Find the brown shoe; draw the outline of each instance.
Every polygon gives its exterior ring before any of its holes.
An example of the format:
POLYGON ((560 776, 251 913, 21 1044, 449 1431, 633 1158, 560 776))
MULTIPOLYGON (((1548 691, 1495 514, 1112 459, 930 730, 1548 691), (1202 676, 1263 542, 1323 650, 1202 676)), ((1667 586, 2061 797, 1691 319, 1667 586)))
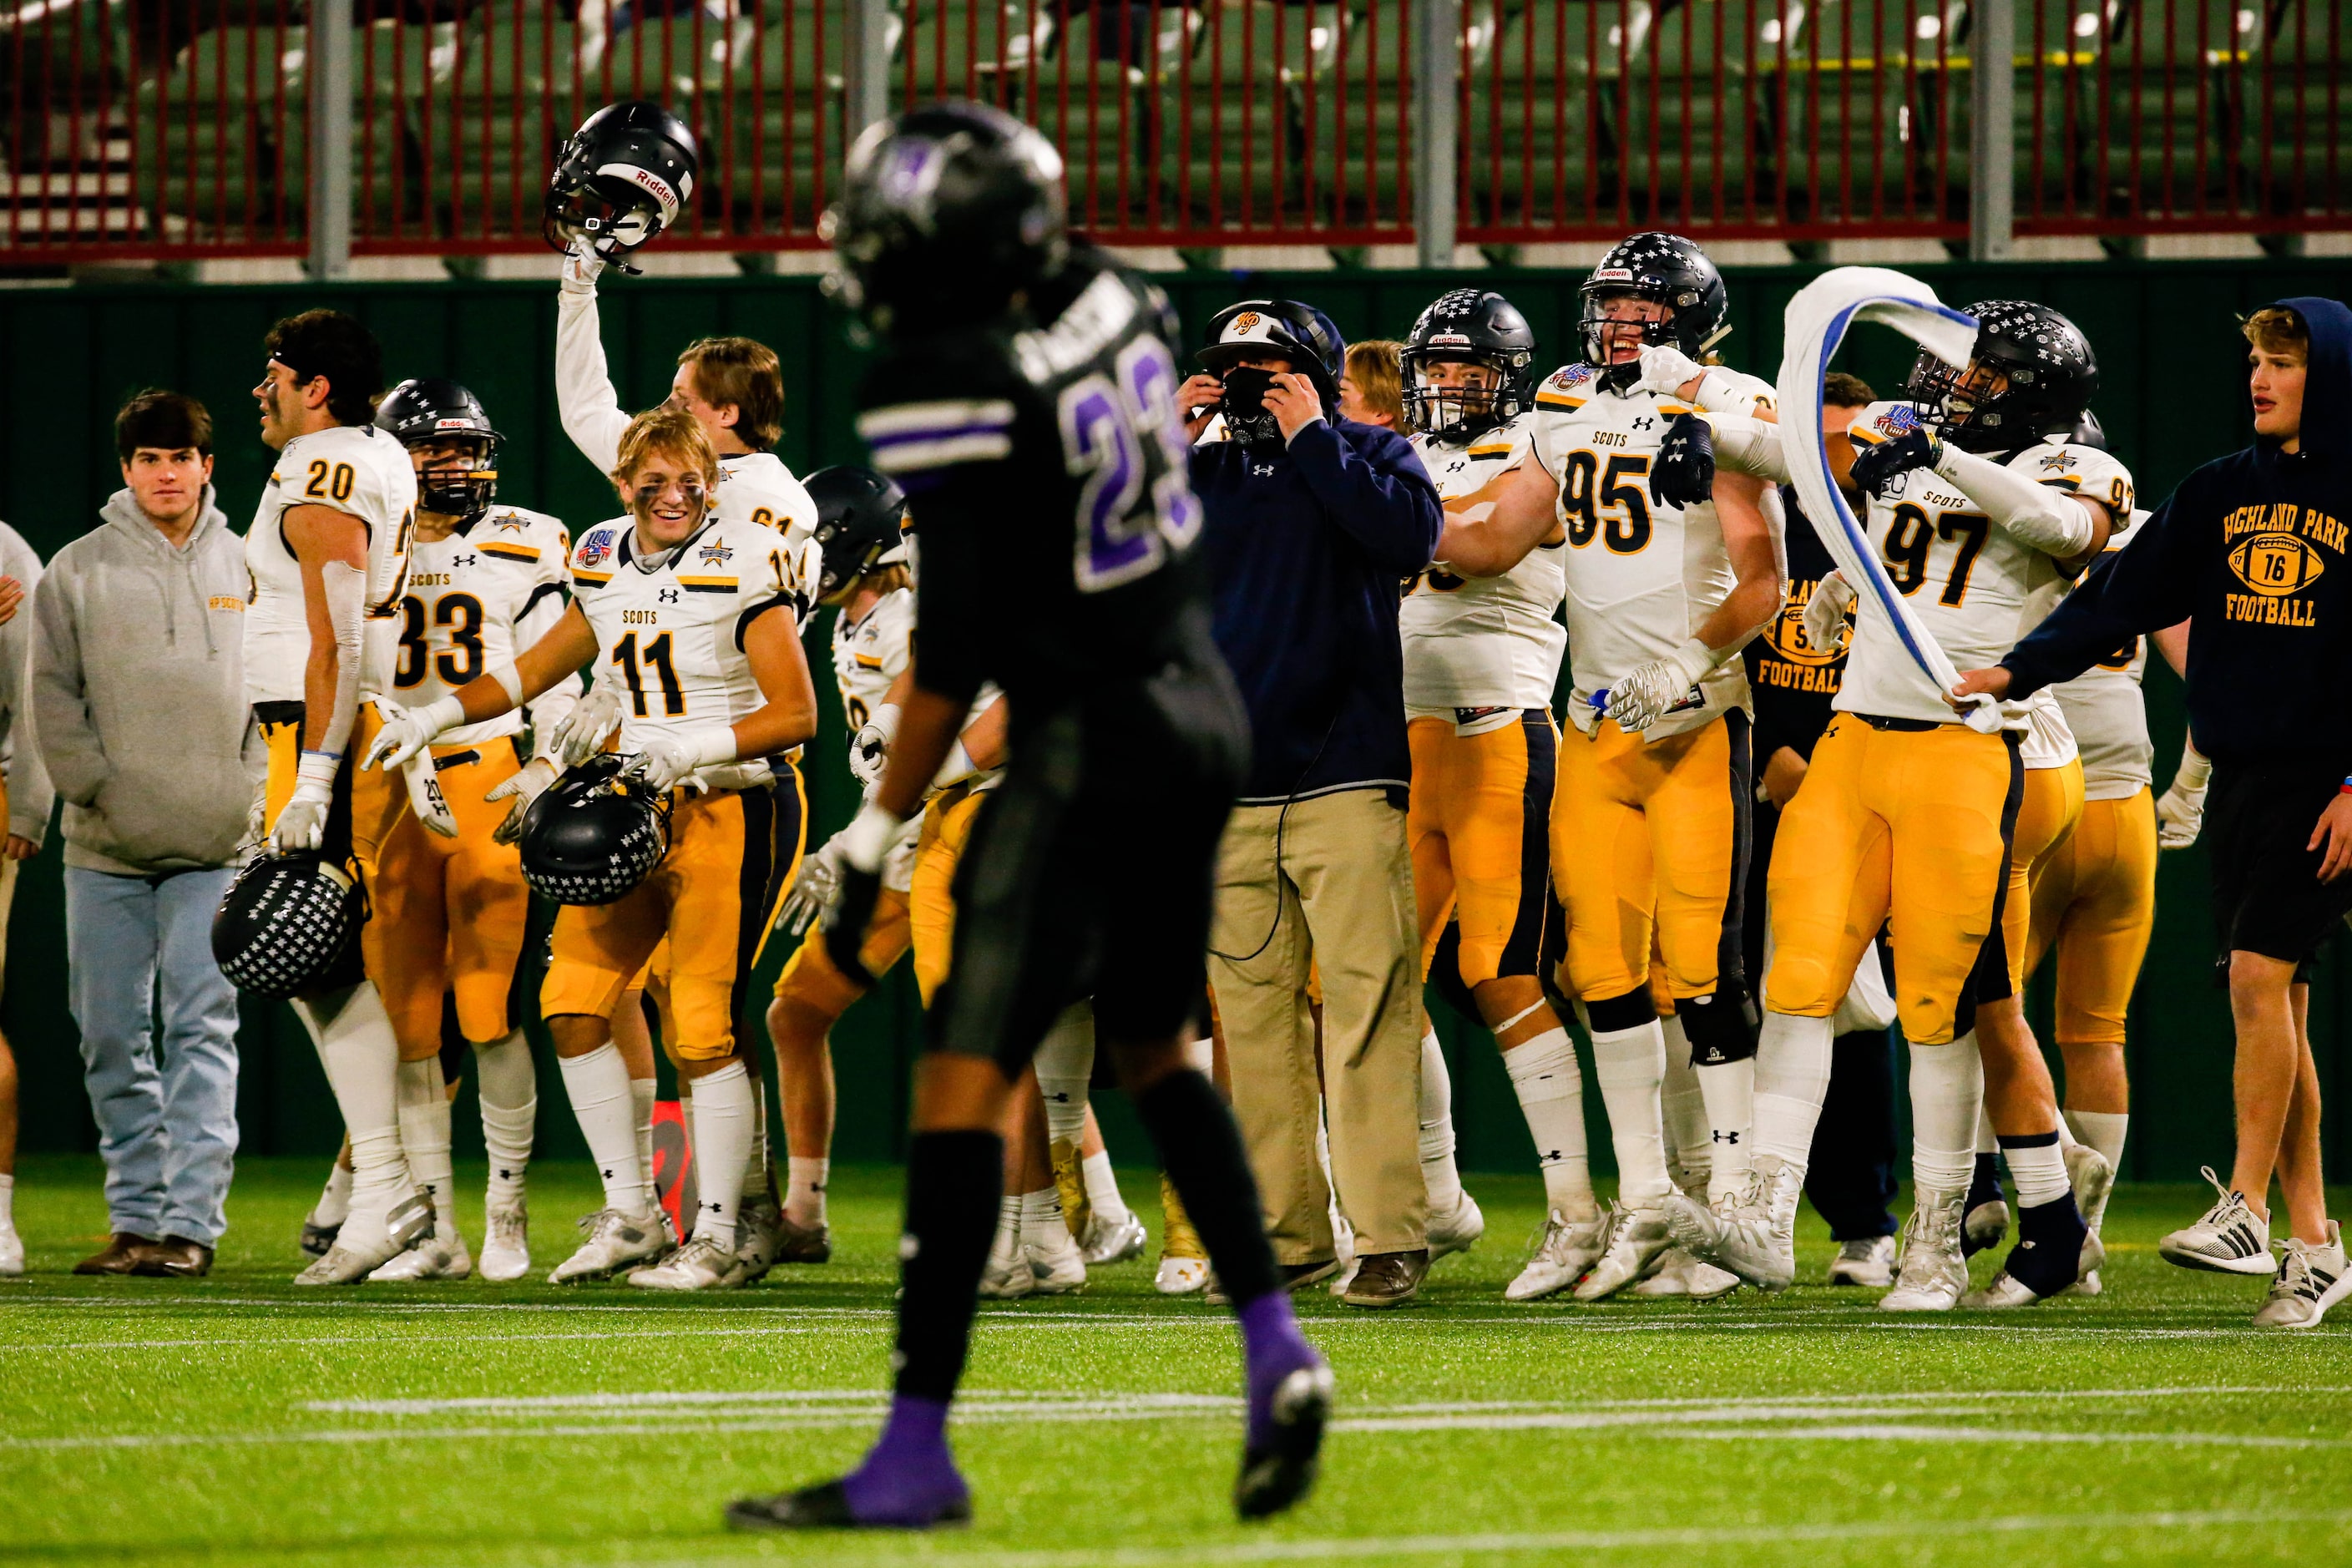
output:
POLYGON ((813 1227, 803 1227, 780 1212, 778 1218, 779 1241, 772 1262, 781 1265, 820 1265, 829 1261, 831 1254, 829 1226, 822 1223, 813 1227))
POLYGON ((72 1270, 72 1274, 88 1276, 132 1274, 146 1250, 158 1246, 157 1239, 133 1233, 113 1233, 106 1248, 77 1264, 72 1270))
POLYGON ((1370 1255, 1361 1258, 1356 1274, 1340 1298, 1345 1303, 1360 1307, 1385 1308, 1399 1306, 1415 1297, 1430 1266, 1429 1251, 1425 1248, 1412 1251, 1370 1255))
POLYGON ((138 1276, 185 1279, 203 1278, 208 1274, 215 1256, 214 1247, 182 1237, 169 1236, 159 1243, 151 1244, 142 1249, 130 1271, 138 1276))

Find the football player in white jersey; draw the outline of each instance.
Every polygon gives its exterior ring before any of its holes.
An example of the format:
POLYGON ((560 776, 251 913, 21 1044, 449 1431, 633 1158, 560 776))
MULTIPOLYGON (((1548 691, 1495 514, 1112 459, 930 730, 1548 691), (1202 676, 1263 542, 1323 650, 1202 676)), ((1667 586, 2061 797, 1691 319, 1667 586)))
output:
MULTIPOLYGON (((360 696, 389 677, 415 518, 417 487, 406 451, 373 424, 382 374, 382 348, 364 326, 343 313, 318 309, 278 321, 267 335, 268 370, 257 388, 263 440, 278 454, 246 542, 252 588, 244 637, 245 683, 269 754, 260 816, 270 852, 355 861, 363 884, 374 882, 376 856, 405 803, 398 788, 352 766, 375 726, 360 696)), ((405 1064, 377 985, 356 973, 292 1004, 317 1044, 352 1143, 353 1179, 348 1214, 331 1247, 296 1278, 300 1284, 348 1283, 363 1278, 434 1228, 433 1204, 417 1189, 403 1148, 404 1125, 436 1115, 438 1063, 405 1064)))
MULTIPOLYGON (((1549 1218, 1535 1255, 1505 1292, 1509 1300, 1538 1299, 1575 1284, 1601 1256, 1606 1228, 1591 1188, 1579 1066, 1564 1026, 1545 997, 1540 979, 1550 872, 1547 839, 1559 741, 1549 705, 1568 634, 1555 619, 1564 593, 1565 531, 1557 526, 1509 570, 1486 578, 1455 574, 1444 556, 1409 583, 1399 616, 1413 783, 1408 825, 1426 977, 1450 922, 1456 928, 1459 978, 1497 1043, 1538 1150, 1549 1218)), ((1449 511, 1475 521, 1491 513, 1506 482, 1532 458, 1535 336, 1519 311, 1495 291, 1462 288, 1439 297, 1419 317, 1400 355, 1411 438, 1449 511)), ((1475 1212, 1445 1152, 1423 1147, 1433 1253, 1475 1212)), ((1446 1067, 1433 1029, 1423 1040, 1423 1145, 1431 1140, 1433 1100, 1447 1097, 1446 1067)))
POLYGON ((1742 972, 1740 921, 1751 787, 1747 680, 1738 651, 1780 607, 1780 558, 1760 480, 1727 471, 1710 479, 1709 501, 1683 506, 1658 495, 1651 470, 1670 426, 1695 409, 1769 413, 1773 394, 1764 383, 1698 363, 1719 332, 1727 299, 1719 273, 1696 245, 1672 234, 1639 234, 1612 247, 1583 286, 1586 361, 1554 373, 1538 390, 1531 456, 1507 479, 1485 520, 1451 510, 1437 557, 1465 577, 1493 577, 1517 567, 1547 539, 1561 539, 1572 690, 1550 820, 1551 868, 1568 915, 1567 984, 1586 1014, 1621 1175, 1601 1253, 1574 1289, 1578 1300, 1601 1300, 1643 1278, 1669 1251, 1662 1098, 1666 1050, 1687 1051, 1697 1068, 1717 1152, 1712 1179, 1718 1191, 1738 1184, 1744 1163, 1753 1042, 1742 972), (1650 984, 1654 949, 1662 959, 1675 1016, 1662 1021, 1650 984))
MULTIPOLYGON (((1898 1017, 1911 1052, 1916 1204, 1889 1310, 1949 1310, 1969 1289, 1961 1226, 1988 1075, 1977 1036, 1978 998, 2010 985, 2002 927, 2011 839, 2026 786, 2020 752, 2030 719, 2022 704, 2005 709, 1997 732, 1973 729, 1903 647, 1890 616, 1863 599, 1834 719, 1780 826, 1769 878, 1773 950, 1757 1068, 1754 1179, 1713 1211, 1674 1204, 1675 1235, 1704 1257, 1768 1289, 1792 1279, 1794 1212, 1826 1078, 1834 1013, 1869 936, 1891 918, 1898 1017)), ((1865 527, 1920 624, 1960 669, 1990 665, 2048 610, 2061 586, 2130 515, 2130 477, 2105 453, 2043 440, 2073 429, 2095 387, 2095 365, 2082 334, 2054 310, 2011 301, 1972 306, 1980 324, 1970 363, 1959 368, 1922 354, 1905 403, 1871 405, 1829 450, 1835 477, 1872 494, 1865 527)), ((2010 1160, 2021 1181, 2021 1244, 2007 1259, 2007 1286, 2044 1297, 2075 1281, 2087 1237, 2073 1198, 2052 1108, 2044 1136, 2016 1135, 2018 1107, 2032 1100, 2030 1068, 2005 1056, 2010 1160)), ((1835 573, 1807 605, 1808 637, 1829 643, 1855 595, 1835 573)), ((1717 457, 1780 476, 1777 441, 1753 444, 1717 420, 1717 457)))
MULTIPOLYGON (((541 998, 574 1110, 604 1179, 607 1207, 592 1218, 583 1247, 551 1277, 557 1282, 607 1276, 636 1264, 629 1282, 646 1289, 702 1289, 741 1284, 751 1270, 737 1250, 737 1213, 758 1110, 736 1017, 740 994, 800 852, 803 806, 797 771, 783 758, 815 732, 815 700, 802 650, 785 543, 772 530, 713 515, 718 460, 698 424, 678 410, 640 415, 622 439, 614 479, 630 515, 584 531, 569 558, 575 598, 553 630, 519 658, 428 705, 397 711, 369 754, 373 764, 394 766, 459 725, 487 722, 537 697, 590 660, 622 690, 619 743, 645 788, 669 796, 668 851, 648 878, 610 905, 566 907, 557 920, 541 998), (700 1205, 691 1236, 664 1262, 667 1237, 640 1152, 627 1070, 611 1039, 609 1019, 624 993, 666 940, 671 951, 663 997, 665 1043, 691 1094, 700 1205)), ((568 762, 603 749, 602 725, 583 721, 583 702, 556 736, 568 762)))

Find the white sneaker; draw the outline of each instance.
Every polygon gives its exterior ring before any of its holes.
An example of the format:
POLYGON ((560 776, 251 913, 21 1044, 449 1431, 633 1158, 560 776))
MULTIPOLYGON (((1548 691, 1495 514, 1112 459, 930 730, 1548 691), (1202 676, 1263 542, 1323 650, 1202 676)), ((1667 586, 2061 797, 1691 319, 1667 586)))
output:
POLYGON ((2060 1294, 2095 1297, 2103 1294, 2103 1282, 2101 1271, 2093 1268, 2060 1294))
POLYGON ((1983 1251, 1998 1247, 2006 1237, 2011 1220, 2011 1209, 2005 1198, 1997 1198, 1968 1207, 1962 1226, 1967 1252, 1983 1251))
POLYGON ((2087 1227, 2077 1279, 2095 1271, 2104 1260, 2104 1249, 2100 1243, 2100 1226, 2117 1175, 2112 1164, 2095 1149, 2081 1143, 2067 1143, 2063 1152, 2076 1205, 2087 1227))
POLYGON ((1731 1190, 1716 1192, 1712 1205, 1702 1205, 1682 1194, 1669 1194, 1664 1205, 1665 1218, 1674 1240, 1703 1261, 1727 1270, 1746 1282, 1770 1292, 1793 1285, 1795 1271, 1793 1232, 1796 1208, 1803 1185, 1804 1167, 1770 1154, 1758 1153, 1751 1167, 1731 1190))
POLYGON ((1082 1289, 1087 1282, 1087 1266, 1077 1243, 1066 1227, 1056 1224, 1038 1239, 1024 1239, 1022 1253, 1034 1278, 1034 1293, 1044 1295, 1064 1294, 1082 1289))
POLYGON ((2241 1194, 2226 1189, 2209 1165, 2200 1172, 2220 1195, 2200 1222, 2164 1236, 2158 1247, 2164 1259, 2183 1268, 2242 1275, 2273 1274, 2268 1219, 2255 1215, 2241 1194))
POLYGON ((411 1282, 437 1279, 462 1280, 471 1276, 474 1264, 463 1239, 453 1226, 436 1226, 436 1234, 420 1240, 366 1276, 370 1282, 411 1282))
POLYGON ((356 1283, 400 1255, 432 1229, 435 1218, 433 1205, 423 1193, 412 1189, 382 1215, 353 1211, 347 1218, 326 1254, 296 1275, 294 1284, 307 1286, 356 1283))
POLYGON ((2291 1237, 2281 1245, 2280 1263, 2264 1306, 2253 1317, 2255 1326, 2297 1329, 2314 1327, 2323 1320, 2328 1310, 2352 1293, 2352 1269, 2348 1269, 2339 1225, 2330 1220, 2326 1244, 2315 1247, 2291 1237))
POLYGON ((1209 1266, 1206 1258, 1163 1255, 1157 1265, 1153 1287, 1159 1294, 1171 1296, 1186 1295, 1202 1290, 1208 1282, 1209 1266))
POLYGON ((696 1291, 740 1288, 745 1282, 744 1268, 731 1239, 726 1242, 697 1234, 658 1263, 632 1270, 626 1277, 626 1284, 640 1289, 676 1291, 696 1291))
POLYGON ((1573 1300, 1587 1302, 1602 1300, 1644 1276, 1652 1264, 1673 1242, 1661 1206, 1625 1208, 1611 1204, 1608 1238, 1601 1256, 1572 1290, 1573 1300))
POLYGON ((1854 1286, 1884 1289, 1892 1286, 1898 1248, 1895 1236, 1881 1237, 1843 1241, 1828 1271, 1828 1283, 1833 1286, 1854 1286))
POLYGON ((1118 1222, 1107 1219, 1098 1210, 1090 1210, 1086 1233, 1080 1243, 1081 1258, 1088 1268, 1109 1266, 1140 1256, 1148 1245, 1149 1237, 1145 1225, 1131 1211, 1118 1222))
POLYGON ((740 1284, 749 1285, 764 1278, 773 1267, 782 1237, 784 1217, 781 1205, 763 1193, 756 1196, 748 1196, 739 1208, 734 1253, 742 1271, 740 1284))
POLYGON ((508 1282, 523 1278, 530 1269, 526 1199, 519 1192, 511 1203, 487 1206, 485 1245, 478 1261, 478 1271, 482 1279, 495 1282, 508 1282))
POLYGON ((1966 1190, 1939 1193, 1923 1188, 1915 1194, 1915 1207, 1904 1228, 1899 1269, 1894 1289, 1878 1302, 1880 1310, 1894 1311, 1941 1311, 1955 1309, 1969 1285, 1968 1268, 1961 1247, 1966 1190))
POLYGON ((610 1207, 582 1217, 578 1223, 584 1238, 582 1246, 549 1275, 549 1283, 561 1284, 605 1279, 636 1266, 656 1262, 674 1247, 665 1212, 656 1207, 634 1215, 610 1207))
POLYGON ((1558 1210, 1552 1210, 1533 1255, 1504 1292, 1506 1301, 1524 1301, 1543 1299, 1576 1285, 1600 1259, 1609 1240, 1610 1215, 1605 1211, 1588 1220, 1570 1221, 1558 1210))
POLYGON ((1037 1289, 1037 1276, 1031 1264, 1025 1248, 1017 1247, 1007 1256, 992 1247, 978 1289, 978 1296, 987 1300, 1015 1300, 1033 1294, 1037 1289))
POLYGON ((11 1224, 0 1223, 0 1277, 14 1278, 22 1276, 25 1271, 25 1251, 21 1237, 11 1224))
POLYGON ((1482 1210, 1466 1190, 1462 1190, 1454 1205, 1444 1214, 1431 1214, 1426 1226, 1425 1238, 1432 1264, 1451 1254, 1465 1251, 1483 1236, 1486 1225, 1482 1210))
POLYGON ((1701 1260, 1677 1245, 1661 1254, 1647 1276, 1628 1288, 1627 1293, 1641 1299, 1687 1299, 1703 1301, 1716 1300, 1737 1289, 1741 1283, 1738 1277, 1701 1260))

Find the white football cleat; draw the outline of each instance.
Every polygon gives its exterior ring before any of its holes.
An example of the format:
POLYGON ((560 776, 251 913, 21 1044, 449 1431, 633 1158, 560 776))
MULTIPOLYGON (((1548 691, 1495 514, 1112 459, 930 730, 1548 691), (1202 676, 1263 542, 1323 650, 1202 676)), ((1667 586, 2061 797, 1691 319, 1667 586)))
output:
POLYGON ((296 1285, 310 1286, 357 1283, 401 1254, 432 1230, 435 1217, 432 1205, 423 1193, 413 1189, 382 1214, 353 1212, 347 1218, 327 1253, 294 1277, 296 1285))
POLYGON ((1601 1258, 1570 1292, 1577 1301, 1592 1302, 1604 1300, 1642 1278, 1673 1241, 1661 1207, 1623 1208, 1612 1203, 1610 1206, 1608 1239, 1601 1258))
POLYGON ((1444 1214, 1432 1214, 1427 1222, 1425 1237, 1432 1264, 1447 1256, 1466 1250, 1483 1236, 1486 1223, 1482 1209, 1465 1189, 1454 1205, 1444 1214))
POLYGON ((11 1224, 0 1223, 0 1277, 13 1278, 22 1276, 25 1271, 25 1251, 21 1237, 11 1224))
POLYGON ((1141 1255, 1149 1242, 1148 1231, 1139 1217, 1130 1212, 1120 1221, 1109 1221, 1098 1211, 1090 1210, 1086 1233, 1080 1244, 1081 1258, 1089 1268, 1122 1262, 1141 1255))
POLYGON ((1895 1236, 1881 1237, 1843 1241, 1828 1271, 1828 1283, 1833 1286, 1853 1286, 1885 1289, 1893 1284, 1898 1247, 1895 1236))
POLYGON ((1967 1208, 1963 1223, 1963 1234, 1968 1253, 1989 1250, 1999 1247, 2007 1235, 2011 1219, 2010 1206, 2005 1198, 1995 1198, 1967 1208))
POLYGON ((2352 1269, 2348 1269, 2339 1225, 2330 1220, 2327 1243, 2315 1247, 2293 1237, 2281 1244, 2280 1263, 2265 1303, 2253 1319, 2255 1326, 2296 1329, 2316 1326, 2330 1309, 2352 1293, 2352 1269))
POLYGON ((2007 1310, 2030 1306, 2046 1299, 2035 1295, 2031 1289, 2003 1269, 1997 1272, 1986 1287, 1969 1290, 1960 1297, 1959 1306, 1968 1310, 2007 1310))
POLYGON ((1002 1254, 992 1247, 986 1261, 977 1292, 982 1300, 1017 1300, 1034 1293, 1037 1288, 1037 1277, 1025 1249, 1016 1247, 1009 1256, 1002 1254))
POLYGON ((674 1247, 665 1212, 656 1207, 634 1215, 610 1207, 584 1216, 578 1223, 584 1238, 582 1246, 549 1275, 549 1283, 564 1284, 609 1278, 625 1270, 658 1261, 674 1247))
POLYGON ((2166 1261, 2189 1268, 2242 1275, 2273 1274, 2268 1219, 2255 1215, 2241 1194, 2226 1189, 2209 1165, 2200 1172, 2220 1195, 2200 1222, 2164 1236, 2158 1247, 2166 1261))
POLYGON ((1154 1288, 1157 1293, 1171 1296, 1185 1295, 1203 1290, 1208 1283, 1209 1266, 1205 1258, 1163 1256, 1158 1263, 1154 1279, 1154 1288))
POLYGON ((1894 1289, 1878 1303, 1880 1310, 1894 1311, 1941 1311, 1953 1310, 1968 1289, 1969 1274, 1961 1247, 1966 1190, 1940 1193, 1922 1188, 1915 1194, 1915 1207, 1904 1229, 1899 1271, 1894 1289))
POLYGON ((471 1277, 474 1263, 461 1236, 451 1226, 436 1226, 436 1234, 420 1240, 366 1276, 370 1282, 412 1282, 438 1279, 459 1280, 471 1277))
POLYGON ((1649 1274, 1628 1288, 1627 1293, 1642 1299, 1687 1299, 1703 1301, 1717 1300, 1738 1289, 1741 1283, 1738 1277, 1699 1259, 1677 1245, 1662 1253, 1649 1274))
POLYGON ((1802 1166, 1767 1153, 1758 1153, 1751 1167, 1730 1190, 1715 1192, 1713 1205, 1702 1205, 1678 1193, 1668 1194, 1664 1208, 1673 1239, 1703 1261, 1727 1271, 1763 1290, 1777 1291, 1793 1285, 1795 1273, 1793 1228, 1805 1173, 1802 1166))
POLYGON ((740 1284, 749 1285, 764 1278, 774 1266, 782 1239, 784 1216, 781 1205, 764 1193, 746 1197, 739 1208, 734 1252, 741 1270, 740 1284))
POLYGON ((732 1244, 698 1234, 656 1264, 632 1270, 626 1277, 626 1284, 639 1289, 675 1291, 695 1291, 736 1289, 745 1284, 744 1268, 732 1244))
POLYGON ((486 1207, 486 1240, 476 1268, 481 1278, 491 1282, 509 1282, 522 1278, 530 1272, 530 1261, 528 1239, 527 1201, 519 1194, 511 1203, 486 1207))
POLYGON ((1076 1240, 1064 1226, 1047 1226, 1047 1233, 1034 1239, 1024 1239, 1022 1251, 1035 1279, 1034 1293, 1044 1295, 1064 1294, 1082 1289, 1087 1282, 1087 1266, 1076 1240))
POLYGON ((1577 1285, 1600 1259, 1609 1241, 1611 1215, 1606 1210, 1587 1220, 1569 1221, 1559 1210, 1552 1210, 1533 1255, 1504 1292, 1506 1301, 1525 1301, 1543 1299, 1577 1285))
POLYGON ((2103 1294, 2103 1282, 2101 1271, 2094 1268, 2081 1277, 2075 1283, 2065 1289, 2061 1294, 2095 1297, 2103 1294))

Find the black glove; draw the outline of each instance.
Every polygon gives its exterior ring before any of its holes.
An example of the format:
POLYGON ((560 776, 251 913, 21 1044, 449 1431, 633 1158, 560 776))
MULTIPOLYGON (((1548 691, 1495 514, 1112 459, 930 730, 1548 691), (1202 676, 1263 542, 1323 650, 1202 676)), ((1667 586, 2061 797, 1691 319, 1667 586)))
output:
POLYGON ((1916 468, 1934 467, 1942 458, 1942 441, 1925 426, 1914 428, 1874 446, 1857 447, 1850 473, 1854 485, 1874 496, 1884 497, 1895 479, 1916 468))
POLYGON ((863 871, 845 863, 839 869, 838 896, 823 915, 824 940, 828 956, 843 976, 862 986, 871 987, 877 981, 864 964, 861 951, 883 887, 880 871, 863 871))
POLYGON ((1716 466, 1709 424, 1695 412, 1677 416, 1666 430, 1651 471, 1649 491, 1653 504, 1685 508, 1711 501, 1716 466))

